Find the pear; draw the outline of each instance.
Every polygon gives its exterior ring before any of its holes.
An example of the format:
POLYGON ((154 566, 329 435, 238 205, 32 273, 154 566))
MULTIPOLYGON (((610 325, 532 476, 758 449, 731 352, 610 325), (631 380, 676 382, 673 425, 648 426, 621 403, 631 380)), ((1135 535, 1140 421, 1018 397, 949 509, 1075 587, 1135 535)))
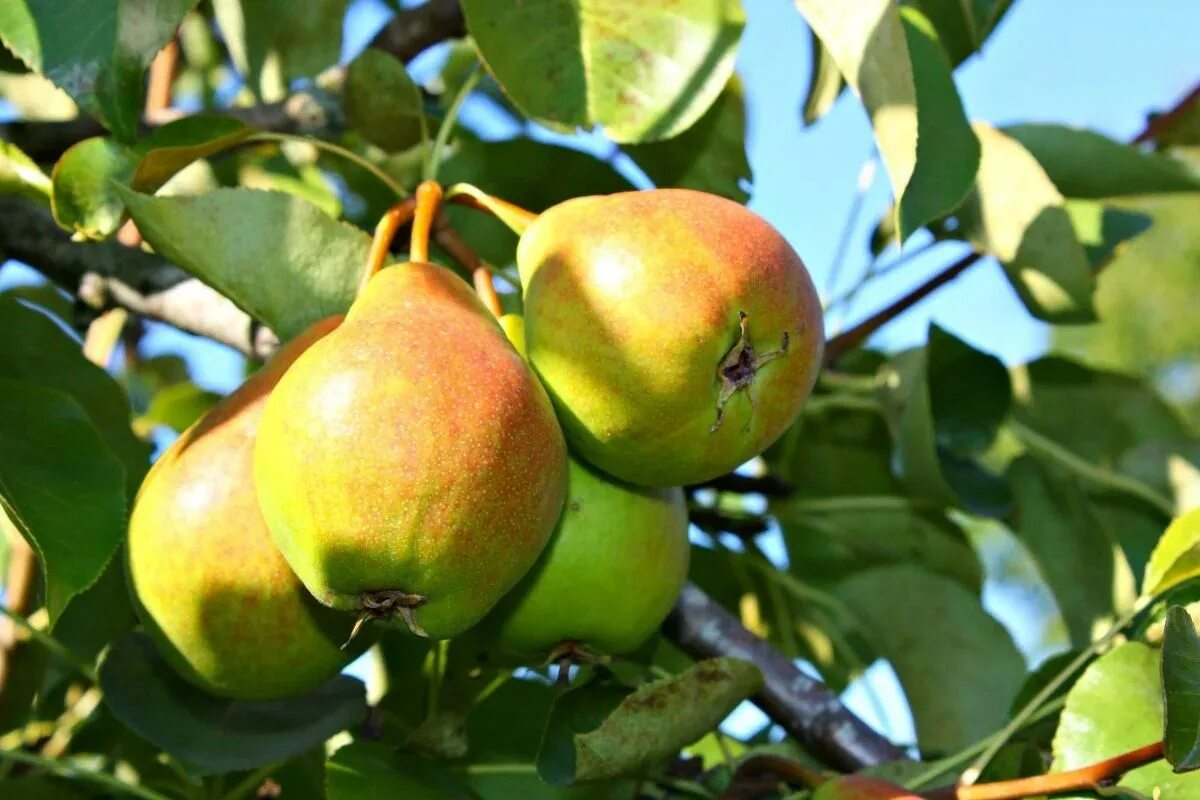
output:
POLYGON ((252 480, 254 440, 268 394, 299 353, 340 324, 340 317, 321 321, 281 348, 273 360, 191 426, 159 458, 141 485, 130 520, 127 545, 128 573, 136 607, 144 625, 168 662, 188 680, 217 695, 244 699, 268 699, 306 692, 338 672, 356 653, 341 650, 351 618, 318 604, 305 590, 271 540, 258 507, 252 480))
POLYGON ((540 214, 521 235, 516 256, 524 293, 528 357, 554 402, 572 450, 607 473, 628 482, 655 487, 693 484, 721 475, 762 452, 794 421, 817 376, 824 342, 820 303, 804 264, 778 231, 743 206, 708 193, 671 189, 570 199, 540 214))
POLYGON ((843 775, 821 784, 813 794, 813 800, 921 800, 916 794, 898 785, 876 778, 864 775, 843 775))
POLYGON ((686 580, 690 554, 686 505, 681 488, 653 489, 623 485, 573 459, 569 466, 567 501, 550 542, 535 567, 481 624, 480 642, 486 651, 536 664, 577 653, 583 657, 626 654, 636 649, 656 631, 674 604, 686 580))
POLYGON ((326 605, 360 614, 360 619, 401 615, 413 632, 441 640, 473 627, 537 560, 561 511, 566 483, 566 445, 545 391, 493 318, 466 284, 445 269, 425 263, 409 263, 385 268, 369 280, 341 327, 301 356, 272 393, 264 413, 255 454, 255 479, 262 510, 272 537, 308 590, 326 605))

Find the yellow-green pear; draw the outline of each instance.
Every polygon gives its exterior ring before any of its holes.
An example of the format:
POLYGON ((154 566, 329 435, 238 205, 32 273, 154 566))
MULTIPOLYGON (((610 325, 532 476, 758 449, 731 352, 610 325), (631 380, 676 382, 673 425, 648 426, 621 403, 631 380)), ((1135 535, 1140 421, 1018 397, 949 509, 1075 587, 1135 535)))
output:
POLYGON ((324 320, 281 348, 274 359, 183 433, 160 457, 142 483, 130 520, 127 546, 128 572, 137 610, 147 631, 169 663, 186 678, 214 694, 236 698, 265 699, 303 693, 336 674, 368 642, 365 638, 353 652, 340 649, 354 618, 322 606, 311 597, 272 542, 258 508, 252 474, 255 436, 269 392, 300 352, 337 326, 341 317, 324 320))
POLYGON ((571 199, 540 214, 522 234, 516 254, 524 295, 528 357, 553 400, 572 451, 617 478, 637 484, 660 487, 693 484, 721 475, 762 452, 795 420, 817 377, 824 345, 820 303, 804 264, 776 229, 745 207, 718 196, 690 190, 664 189, 571 199))
POLYGON ((300 357, 268 399, 255 453, 255 479, 262 509, 273 538, 302 581, 321 603, 369 618, 401 615, 412 631, 438 639, 452 637, 474 626, 537 560, 562 509, 566 479, 566 446, 548 397, 531 370, 469 287, 447 270, 424 262, 388 266, 370 279, 340 328, 300 357))

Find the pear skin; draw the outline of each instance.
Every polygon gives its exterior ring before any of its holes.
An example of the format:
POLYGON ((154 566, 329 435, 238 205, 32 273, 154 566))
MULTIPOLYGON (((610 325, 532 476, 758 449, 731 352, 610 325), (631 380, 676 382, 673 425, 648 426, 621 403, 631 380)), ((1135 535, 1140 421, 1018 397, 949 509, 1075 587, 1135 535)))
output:
POLYGON ((486 650, 540 664, 555 655, 577 651, 593 655, 622 655, 633 651, 656 631, 674 604, 686 580, 690 555, 686 506, 681 488, 651 489, 623 485, 572 459, 569 468, 567 503, 548 545, 535 567, 481 624, 486 650))
POLYGON ((572 451, 620 480, 661 488, 693 484, 724 474, 762 452, 794 422, 818 375, 824 339, 820 302, 804 265, 778 231, 745 207, 714 195, 688 190, 664 189, 571 199, 540 214, 521 236, 516 256, 523 286, 528 357, 553 400, 572 451))
POLYGON ((384 268, 369 281, 341 327, 301 356, 272 393, 264 414, 255 455, 255 477, 261 506, 273 539, 311 593, 324 604, 368 617, 402 616, 413 632, 438 639, 451 637, 474 626, 529 569, 543 549, 562 508, 566 478, 566 446, 547 395, 530 369, 468 286, 448 271, 432 264, 410 263, 384 268))
POLYGON ((157 461, 141 485, 130 520, 127 547, 129 581, 141 620, 167 661, 186 678, 213 694, 242 699, 269 699, 306 692, 340 671, 367 642, 350 652, 340 649, 353 618, 322 606, 307 593, 271 540, 258 507, 252 477, 255 436, 269 392, 300 353, 340 324, 340 316, 321 321, 281 348, 272 360, 180 436, 157 461))

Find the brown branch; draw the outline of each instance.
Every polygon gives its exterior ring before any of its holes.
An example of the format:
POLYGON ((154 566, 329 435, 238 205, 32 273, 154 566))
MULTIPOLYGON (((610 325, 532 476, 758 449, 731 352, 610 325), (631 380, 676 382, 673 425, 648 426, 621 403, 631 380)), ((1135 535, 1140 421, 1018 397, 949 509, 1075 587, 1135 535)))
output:
POLYGON ((175 78, 180 56, 180 48, 177 37, 173 37, 155 57, 150 67, 145 100, 145 117, 152 119, 170 106, 172 86, 175 78))
MULTIPOLYGON (((466 35, 465 24, 457 0, 432 0, 396 15, 377 35, 370 45, 391 53, 403 61, 408 61, 429 47, 442 41, 466 35)), ((281 102, 242 108, 219 109, 211 111, 240 119, 261 130, 290 134, 315 135, 335 131, 341 125, 341 111, 335 100, 320 91, 302 91, 281 102)), ((0 125, 0 137, 14 144, 38 163, 53 163, 71 146, 87 138, 106 135, 107 130, 90 116, 81 116, 73 120, 46 122, 16 122, 0 125)), ((142 133, 179 117, 178 113, 158 113, 147 118, 142 127, 142 133)))
POLYGON ((771 475, 765 475, 758 477, 745 476, 734 473, 729 473, 699 484, 684 487, 689 493, 702 489, 710 489, 738 493, 754 493, 761 494, 767 497, 787 497, 795 490, 794 486, 778 477, 771 475))
POLYGON ((831 338, 826 342, 824 361, 826 366, 833 365, 840 356, 860 345, 874 333, 885 325, 942 286, 956 278, 963 272, 982 258, 984 254, 977 252, 972 252, 944 268, 924 283, 849 330, 831 338))
POLYGON ((689 520, 703 530, 711 532, 726 532, 741 538, 754 537, 769 530, 769 525, 765 519, 755 516, 734 516, 711 508, 691 508, 689 512, 689 520))
POLYGON ((278 343, 274 335, 219 293, 158 256, 111 241, 100 243, 76 243, 54 221, 47 211, 34 202, 14 197, 0 197, 0 253, 33 267, 77 297, 88 307, 98 311, 119 307, 227 345, 248 355, 265 358, 278 343))
MULTIPOLYGON (((6 536, 9 542, 10 552, 7 574, 5 605, 13 613, 26 616, 33 610, 37 578, 37 562, 33 550, 0 509, 0 536, 6 536)), ((5 616, 0 619, 0 718, 15 718, 13 712, 7 707, 11 698, 9 689, 13 672, 13 666, 30 643, 23 638, 21 629, 11 618, 5 616)))
POLYGON ((666 636, 695 658, 735 657, 754 662, 764 674, 765 686, 753 699, 760 708, 816 757, 836 768, 850 771, 903 758, 902 751, 843 706, 835 694, 819 681, 803 673, 786 657, 744 627, 728 612, 698 587, 688 583, 663 627, 666 636))
POLYGON ((1189 111, 1192 104, 1200 101, 1200 82, 1168 110, 1164 112, 1151 115, 1142 131, 1132 139, 1131 143, 1135 145, 1155 140, 1189 111))
POLYGON ((370 46, 386 51, 403 61, 407 62, 432 45, 451 38, 459 38, 466 35, 465 21, 458 0, 430 0, 424 4, 396 15, 371 41, 370 46))

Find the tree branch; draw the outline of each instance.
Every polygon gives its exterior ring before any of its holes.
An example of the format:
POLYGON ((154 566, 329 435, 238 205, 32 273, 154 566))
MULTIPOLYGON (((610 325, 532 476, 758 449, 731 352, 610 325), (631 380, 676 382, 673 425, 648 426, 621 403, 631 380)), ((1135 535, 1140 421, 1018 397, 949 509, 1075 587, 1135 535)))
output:
POLYGON ((398 14, 384 26, 371 42, 370 46, 386 51, 403 61, 407 62, 429 47, 447 39, 463 37, 467 33, 464 18, 458 0, 429 0, 424 4, 398 14))
MULTIPOLYGON (((466 35, 465 23, 457 0, 431 0, 426 3, 398 14, 384 26, 372 41, 371 46, 384 50, 407 62, 429 47, 442 41, 466 35)), ((315 135, 335 130, 341 123, 341 111, 323 91, 300 91, 281 102, 242 108, 215 109, 211 112, 238 118, 261 130, 290 134, 315 135)), ((87 138, 106 135, 106 129, 91 116, 82 115, 74 120, 46 122, 16 122, 0 125, 0 137, 14 144, 38 163, 54 163, 71 146, 87 138)), ((180 117, 179 112, 168 111, 146 117, 142 133, 180 117)))
POLYGON ((665 635, 697 659, 724 656, 743 658, 756 664, 763 673, 766 687, 752 699, 766 714, 800 742, 811 753, 836 768, 850 771, 903 758, 904 753, 843 706, 835 695, 821 682, 801 672, 783 655, 745 628, 727 611, 694 584, 688 583, 664 625, 665 635))
POLYGON ((111 241, 99 243, 76 243, 54 221, 47 210, 33 202, 14 197, 0 197, 0 255, 27 263, 76 296, 86 306, 99 312, 117 306, 227 345, 248 355, 265 358, 277 344, 277 339, 268 329, 257 323, 225 297, 158 256, 111 241))
POLYGON ((826 367, 834 364, 840 356, 860 345, 875 332, 943 285, 958 277, 964 271, 983 257, 982 253, 972 252, 944 268, 924 283, 849 330, 831 338, 826 342, 824 359, 826 367))
POLYGON ((1136 145, 1155 140, 1188 112, 1192 104, 1200 101, 1200 82, 1168 110, 1158 114, 1152 114, 1141 132, 1131 140, 1132 144, 1136 145))

